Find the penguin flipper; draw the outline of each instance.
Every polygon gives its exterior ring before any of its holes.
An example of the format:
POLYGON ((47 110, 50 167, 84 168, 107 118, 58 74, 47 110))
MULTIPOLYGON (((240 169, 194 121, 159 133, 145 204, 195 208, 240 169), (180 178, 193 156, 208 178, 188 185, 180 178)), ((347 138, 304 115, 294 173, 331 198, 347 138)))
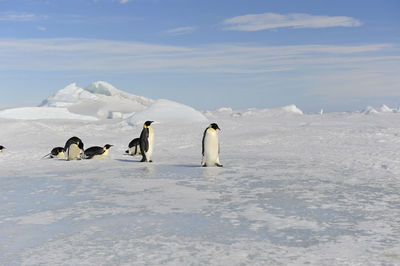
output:
POLYGON ((204 132, 202 142, 202 154, 204 157, 204 142, 207 130, 209 129, 207 128, 204 132))

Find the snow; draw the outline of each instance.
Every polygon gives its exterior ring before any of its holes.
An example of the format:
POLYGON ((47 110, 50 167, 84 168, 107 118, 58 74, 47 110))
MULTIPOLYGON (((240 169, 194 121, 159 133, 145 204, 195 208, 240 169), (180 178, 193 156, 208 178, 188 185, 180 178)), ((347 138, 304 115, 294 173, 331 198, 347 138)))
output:
POLYGON ((70 84, 42 102, 41 107, 66 107, 70 112, 82 115, 87 115, 103 119, 109 118, 114 119, 123 119, 131 115, 136 112, 144 110, 151 105, 154 101, 151 99, 127 93, 116 88, 112 85, 104 81, 97 81, 84 88, 80 88, 74 83, 70 84))
POLYGON ((207 123, 208 119, 200 112, 189 106, 169 100, 161 99, 152 104, 150 107, 127 118, 126 122, 131 125, 142 125, 145 121, 150 120, 160 123, 172 122, 179 123, 207 123))
POLYGON ((377 114, 378 112, 377 110, 370 106, 367 107, 363 110, 362 111, 363 114, 377 114))
MULTIPOLYGON (((139 136, 142 126, 123 125, 117 120, 19 120, 1 119, 0 142, 8 148, 0 156, 0 265, 286 265, 400 265, 400 259, 400 193, 400 113, 382 113, 378 115, 366 115, 359 113, 299 114, 278 109, 265 110, 254 109, 228 112, 210 111, 206 113, 207 119, 221 126, 220 139, 222 168, 200 168, 202 134, 210 122, 184 123, 179 125, 166 121, 152 125, 155 133, 154 163, 139 163, 140 157, 125 156, 124 152, 132 139, 139 136), (108 158, 100 160, 67 161, 60 159, 40 159, 55 146, 63 146, 66 140, 75 135, 82 139, 86 147, 113 144, 108 158)), ((155 105, 147 114, 159 114, 164 109, 155 105)), ((177 107, 174 103, 161 101, 161 105, 177 107)), ((175 117, 178 113, 172 110, 169 114, 175 117)))
POLYGON ((291 113, 300 114, 302 115, 303 113, 303 111, 299 109, 296 105, 287 105, 289 106, 285 106, 281 108, 284 111, 291 113))
POLYGON ((361 111, 361 113, 368 114, 372 114, 389 113, 397 113, 398 111, 399 110, 395 108, 391 108, 384 104, 378 108, 374 108, 370 106, 366 107, 365 109, 361 111))
POLYGON ((378 110, 381 112, 388 113, 393 112, 395 111, 387 106, 388 105, 383 104, 378 110))
POLYGON ((6 109, 0 112, 0 118, 11 119, 33 120, 48 119, 58 119, 87 120, 98 120, 94 117, 81 115, 70 113, 67 108, 41 107, 23 107, 19 108, 6 109))

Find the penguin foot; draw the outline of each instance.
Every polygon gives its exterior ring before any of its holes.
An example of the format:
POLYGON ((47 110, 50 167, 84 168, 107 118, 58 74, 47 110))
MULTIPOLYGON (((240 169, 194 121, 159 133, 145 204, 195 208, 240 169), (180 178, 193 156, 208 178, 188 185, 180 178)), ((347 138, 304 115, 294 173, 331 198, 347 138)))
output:
POLYGON ((150 163, 154 161, 150 160, 149 160, 150 163))
POLYGON ((219 167, 223 167, 223 165, 221 164, 216 163, 216 166, 219 167))

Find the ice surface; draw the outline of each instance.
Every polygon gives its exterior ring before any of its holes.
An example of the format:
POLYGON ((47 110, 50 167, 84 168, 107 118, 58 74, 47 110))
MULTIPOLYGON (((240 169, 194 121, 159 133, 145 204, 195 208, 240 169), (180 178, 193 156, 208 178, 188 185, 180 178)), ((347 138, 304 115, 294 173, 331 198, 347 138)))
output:
POLYGON ((154 163, 139 163, 140 158, 123 155, 129 142, 140 134, 141 126, 129 126, 113 120, 91 121, 67 120, 13 120, 1 119, 0 142, 8 148, 0 156, 0 265, 400 265, 400 158, 400 113, 383 113, 379 115, 367 115, 356 113, 302 115, 276 110, 251 110, 207 112, 207 118, 221 127, 220 139, 222 168, 201 168, 201 139, 208 122, 174 124, 167 122, 154 124, 155 138, 154 163), (56 146, 62 146, 68 138, 75 135, 82 139, 86 147, 108 143, 114 144, 107 159, 100 160, 69 161, 40 158, 56 146))

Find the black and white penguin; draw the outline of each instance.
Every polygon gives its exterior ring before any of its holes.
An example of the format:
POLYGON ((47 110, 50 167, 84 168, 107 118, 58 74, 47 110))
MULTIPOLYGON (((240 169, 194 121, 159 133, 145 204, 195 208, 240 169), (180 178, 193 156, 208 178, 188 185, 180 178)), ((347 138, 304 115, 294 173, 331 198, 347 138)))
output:
POLYGON ((84 145, 83 143, 78 137, 74 136, 67 140, 67 141, 64 148, 65 158, 68 160, 78 159, 79 160, 82 158, 84 145))
POLYGON ((48 158, 56 158, 61 159, 65 158, 65 151, 63 147, 56 147, 52 149, 51 152, 43 157, 44 158, 48 156, 50 157, 48 158))
POLYGON ((219 158, 219 149, 218 134, 217 130, 221 130, 220 129, 216 123, 213 123, 209 125, 209 126, 204 132, 202 142, 202 160, 201 165, 202 167, 211 166, 216 166, 220 167, 224 166, 220 163, 219 158))
POLYGON ((113 145, 107 144, 103 147, 95 146, 89 148, 84 151, 84 158, 87 159, 98 159, 107 157, 109 152, 110 147, 114 146, 113 145))
POLYGON ((4 146, 0 145, 0 152, 1 152, 5 149, 6 149, 4 146))
POLYGON ((141 154, 140 149, 140 138, 135 138, 128 144, 129 149, 125 151, 127 153, 132 156, 141 154))
POLYGON ((143 129, 140 136, 140 150, 142 155, 142 159, 141 162, 152 162, 151 157, 153 152, 154 144, 154 132, 150 125, 154 122, 152 121, 146 121, 143 126, 143 129))

